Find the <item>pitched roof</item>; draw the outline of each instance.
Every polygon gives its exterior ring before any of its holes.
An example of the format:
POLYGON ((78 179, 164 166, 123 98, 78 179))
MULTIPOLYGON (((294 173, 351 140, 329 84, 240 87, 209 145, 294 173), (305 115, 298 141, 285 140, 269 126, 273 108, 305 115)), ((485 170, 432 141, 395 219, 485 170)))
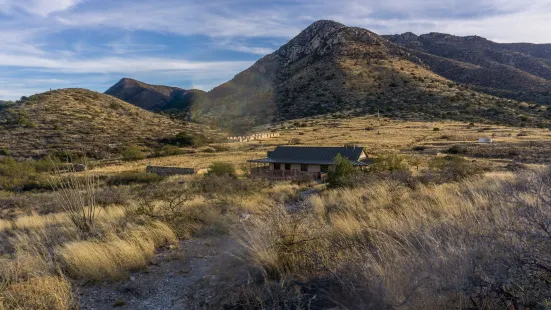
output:
POLYGON ((331 164, 334 162, 334 158, 339 154, 351 161, 356 165, 365 165, 365 163, 359 162, 360 157, 363 151, 363 147, 322 147, 300 146, 278 146, 274 151, 268 152, 268 157, 263 159, 249 160, 249 162, 264 163, 284 163, 307 164, 331 164))

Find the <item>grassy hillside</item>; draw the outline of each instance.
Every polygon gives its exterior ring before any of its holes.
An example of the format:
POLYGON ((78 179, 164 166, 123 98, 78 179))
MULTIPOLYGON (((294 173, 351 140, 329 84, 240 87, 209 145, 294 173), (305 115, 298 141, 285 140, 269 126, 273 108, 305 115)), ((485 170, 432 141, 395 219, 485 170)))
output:
POLYGON ((120 149, 130 145, 155 146, 160 139, 172 137, 180 133, 195 134, 202 132, 207 135, 216 134, 199 126, 172 120, 164 116, 147 111, 113 97, 83 89, 63 89, 35 95, 22 102, 0 107, 0 149, 4 155, 19 157, 42 157, 49 154, 71 155, 80 156, 85 155, 92 158, 102 158, 117 157, 120 149))

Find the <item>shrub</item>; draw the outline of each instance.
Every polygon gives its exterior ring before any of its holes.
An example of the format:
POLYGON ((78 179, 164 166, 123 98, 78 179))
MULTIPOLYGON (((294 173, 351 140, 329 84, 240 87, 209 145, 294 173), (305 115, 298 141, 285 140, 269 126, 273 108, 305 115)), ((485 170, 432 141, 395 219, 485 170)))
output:
POLYGON ((429 163, 429 168, 434 171, 439 172, 442 178, 442 181, 459 181, 465 178, 481 173, 482 169, 477 165, 468 161, 462 157, 458 156, 449 155, 444 157, 437 157, 432 159, 429 163))
POLYGON ((466 154, 468 150, 467 149, 465 146, 457 145, 453 145, 453 146, 449 148, 446 152, 450 154, 455 154, 453 155, 460 154, 466 154))
POLYGON ((207 175, 225 176, 236 177, 237 175, 235 167, 232 163, 220 162, 214 162, 209 166, 207 175))
POLYGON ((97 202, 97 191, 99 183, 97 176, 91 174, 87 174, 82 177, 77 176, 74 174, 63 175, 57 172, 56 178, 52 178, 50 181, 51 186, 54 190, 54 200, 67 214, 72 223, 83 233, 88 233, 92 231, 96 224, 96 219, 99 209, 97 202))
POLYGON ((349 186, 354 176, 358 174, 358 171, 348 159, 343 157, 339 153, 334 160, 334 170, 329 171, 328 176, 328 180, 331 187, 338 187, 349 186))
POLYGON ((45 176, 39 174, 37 171, 36 163, 32 161, 25 161, 19 162, 10 157, 0 160, 0 189, 19 190, 50 189, 50 186, 45 176))
POLYGON ((123 160, 125 161, 129 161, 145 159, 146 158, 146 154, 144 153, 140 147, 134 145, 132 146, 128 146, 124 148, 120 151, 120 155, 121 155, 123 160))
POLYGON ((289 142, 290 145, 297 145, 302 143, 302 141, 298 138, 292 138, 289 142))
POLYGON ((125 172, 111 176, 106 180, 106 184, 110 186, 122 185, 137 184, 143 184, 154 183, 162 181, 164 177, 153 173, 141 172, 125 172))
POLYGON ((440 131, 440 128, 436 127, 435 128, 434 126, 433 131, 440 131))
POLYGON ((154 155, 156 157, 172 156, 184 154, 184 151, 178 147, 173 145, 165 145, 155 150, 154 155))
POLYGON ((426 146, 419 145, 417 146, 412 147, 412 150, 417 151, 424 151, 426 148, 426 146))
POLYGON ((208 143, 213 143, 212 139, 209 138, 202 134, 196 134, 192 135, 185 133, 180 133, 175 136, 170 138, 162 139, 160 142, 164 144, 168 144, 183 147, 188 146, 199 147, 204 145, 208 143))

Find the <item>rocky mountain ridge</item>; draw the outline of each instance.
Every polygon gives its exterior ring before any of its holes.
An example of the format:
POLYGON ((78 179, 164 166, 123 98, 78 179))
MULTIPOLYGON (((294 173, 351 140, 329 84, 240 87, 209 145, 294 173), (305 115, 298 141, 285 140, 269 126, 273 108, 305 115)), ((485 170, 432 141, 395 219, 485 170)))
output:
MULTIPOLYGON (((547 108, 533 103, 516 101, 504 93, 507 89, 493 87, 497 85, 513 85, 543 91, 549 81, 545 79, 509 66, 504 69, 499 65, 484 67, 478 64, 429 54, 423 50, 426 39, 410 33, 398 36, 383 37, 365 29, 347 26, 333 21, 322 20, 314 23, 273 53, 265 56, 229 81, 216 87, 199 100, 192 101, 188 108, 194 120, 238 132, 244 132, 257 125, 310 116, 353 110, 359 113, 373 113, 377 111, 396 117, 425 118, 442 118, 483 122, 496 122, 505 124, 546 125, 547 108), (491 73, 496 71, 516 74, 512 77, 495 79, 491 73), (473 79, 473 83, 459 75, 453 72, 462 72, 473 79)), ((467 42, 462 48, 464 59, 469 59, 469 49, 473 46, 487 46, 490 41, 474 36, 461 39, 467 42)), ((429 34, 426 38, 435 38, 443 42, 456 42, 453 36, 441 34, 429 34)), ((452 50, 450 44, 438 44, 452 50)))

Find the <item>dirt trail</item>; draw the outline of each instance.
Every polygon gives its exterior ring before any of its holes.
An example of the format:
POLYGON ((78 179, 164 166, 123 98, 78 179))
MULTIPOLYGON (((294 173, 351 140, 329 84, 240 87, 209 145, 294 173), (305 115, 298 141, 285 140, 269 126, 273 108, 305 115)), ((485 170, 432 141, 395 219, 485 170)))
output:
POLYGON ((120 309, 152 310, 157 309, 192 309, 219 308, 215 306, 221 301, 221 296, 216 296, 216 288, 223 286, 226 281, 231 281, 237 285, 241 281, 246 281, 247 275, 246 266, 236 257, 241 255, 242 247, 229 236, 222 236, 182 241, 179 248, 164 251, 155 257, 145 271, 132 273, 129 279, 92 285, 84 285, 78 288, 81 309, 112 309, 116 306, 120 309))
MULTIPOLYGON (((84 284, 79 287, 77 292, 81 309, 96 310, 112 309, 116 307, 120 309, 146 310, 167 309, 218 309, 226 300, 224 294, 224 287, 232 287, 243 284, 250 280, 251 273, 256 274, 238 257, 243 257, 243 247, 230 236, 218 236, 182 241, 179 248, 163 251, 154 257, 145 271, 131 273, 130 279, 88 285, 84 284)), ((306 207, 305 202, 309 196, 319 192, 320 188, 311 188, 300 193, 298 201, 286 203, 286 209, 291 212, 299 211, 306 207)))

